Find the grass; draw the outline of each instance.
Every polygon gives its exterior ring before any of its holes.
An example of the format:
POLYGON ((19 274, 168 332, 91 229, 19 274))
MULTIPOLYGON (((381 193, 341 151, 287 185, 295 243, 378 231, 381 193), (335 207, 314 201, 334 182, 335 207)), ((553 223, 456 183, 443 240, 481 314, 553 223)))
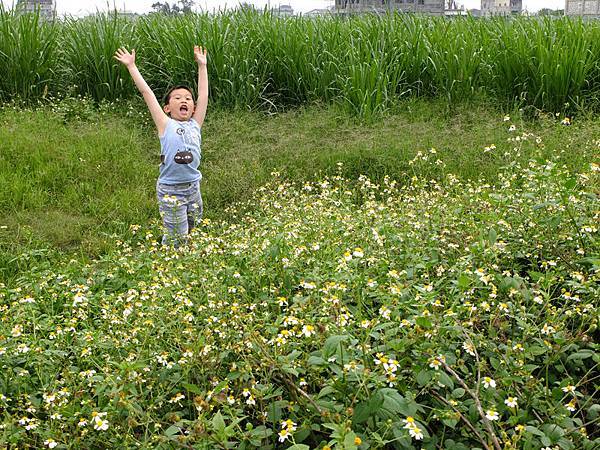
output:
POLYGON ((404 14, 372 15, 347 18, 277 18, 255 11, 170 17, 153 14, 132 21, 110 14, 51 22, 38 20, 34 15, 18 16, 0 6, 0 100, 19 98, 31 104, 43 98, 73 95, 92 96, 96 101, 115 100, 136 95, 129 74, 111 58, 118 47, 124 46, 137 48, 139 67, 152 88, 160 94, 175 84, 196 78, 192 50, 195 43, 207 47, 209 54, 209 74, 212 102, 228 109, 246 107, 268 111, 315 102, 340 105, 353 115, 370 120, 385 114, 403 99, 411 97, 440 98, 451 104, 482 93, 508 107, 533 106, 540 109, 565 112, 598 110, 600 77, 600 25, 573 19, 439 18, 404 14))
MULTIPOLYGON (((508 123, 503 121, 504 114, 484 103, 463 104, 450 111, 440 102, 408 101, 391 116, 369 125, 360 124, 338 108, 313 106, 270 116, 255 112, 212 110, 203 129, 203 190, 207 218, 221 218, 226 207, 249 197, 253 191, 270 180, 273 170, 292 180, 310 180, 337 170, 336 163, 343 163, 342 174, 354 179, 364 174, 378 182, 387 175, 405 184, 414 174, 439 179, 446 173, 451 172, 465 179, 494 180, 501 167, 515 160, 523 162, 531 157, 530 151, 512 152, 515 143, 506 142, 508 138, 530 131, 543 135, 543 155, 555 155, 574 171, 583 167, 599 152, 591 137, 600 135, 600 124, 593 118, 575 120, 571 127, 560 126, 561 117, 549 117, 524 122, 517 111, 508 123), (434 147, 447 166, 415 169, 411 162, 419 152, 426 152, 434 147), (497 148, 490 152, 483 151, 493 143, 497 148), (507 131, 512 123, 518 128, 514 133, 507 131)), ((74 99, 51 108, 24 110, 6 107, 0 111, 0 191, 5 193, 0 199, 0 206, 5 213, 1 224, 1 264, 3 275, 8 276, 29 267, 38 257, 25 262, 14 259, 22 251, 32 251, 37 255, 63 251, 80 256, 104 254, 115 246, 115 240, 127 236, 130 224, 145 224, 158 218, 154 187, 156 178, 159 146, 142 104, 94 109, 88 100, 74 99)))

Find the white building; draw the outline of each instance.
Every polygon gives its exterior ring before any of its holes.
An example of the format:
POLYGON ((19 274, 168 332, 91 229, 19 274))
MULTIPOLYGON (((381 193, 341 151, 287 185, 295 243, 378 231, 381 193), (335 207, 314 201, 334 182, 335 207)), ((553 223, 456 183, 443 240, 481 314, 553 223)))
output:
POLYGON ((18 0, 16 7, 18 12, 25 13, 33 13, 39 9, 41 17, 51 18, 55 15, 54 0, 18 0))
POLYGON ((311 17, 317 17, 330 15, 332 12, 330 9, 322 8, 318 9, 314 9, 303 14, 304 16, 311 17))
POLYGON ((522 10, 522 0, 482 0, 481 5, 481 16, 503 16, 516 15, 521 14, 522 10))
POLYGON ((420 13, 434 15, 444 15, 445 7, 445 0, 335 0, 335 13, 346 14, 372 12, 383 13, 389 11, 394 11, 420 13))
POLYGON ((294 11, 292 7, 289 5, 280 5, 277 7, 273 7, 272 9, 272 13, 277 16, 284 17, 290 17, 294 15, 294 11))
POLYGON ((600 0, 565 0, 565 15, 572 16, 581 16, 585 18, 600 18, 600 0))

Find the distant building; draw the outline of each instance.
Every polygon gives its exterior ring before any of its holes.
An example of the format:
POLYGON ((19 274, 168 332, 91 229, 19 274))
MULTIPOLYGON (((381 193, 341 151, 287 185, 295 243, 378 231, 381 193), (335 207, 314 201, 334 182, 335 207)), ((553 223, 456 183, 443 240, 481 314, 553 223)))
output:
POLYGON ((21 13, 33 13, 40 10, 40 17, 51 18, 55 15, 54 0, 18 0, 16 7, 16 10, 21 13))
POLYGON ((312 10, 307 12, 303 14, 304 16, 311 17, 326 16, 331 14, 333 12, 329 9, 314 9, 312 10))
POLYGON ((335 5, 334 10, 336 13, 347 14, 373 12, 382 13, 390 11, 394 11, 420 13, 434 15, 444 15, 445 7, 445 0, 335 0, 335 5))
POLYGON ((580 16, 586 18, 600 18, 600 0, 565 0, 565 14, 569 16, 580 16))
POLYGON ((280 5, 277 7, 272 8, 272 13, 277 16, 284 17, 290 17, 294 15, 294 11, 292 7, 289 5, 280 5))
POLYGON ((522 13, 522 0, 482 0, 481 5, 481 16, 501 16, 518 15, 522 13))
POLYGON ((458 3, 454 0, 446 0, 445 5, 444 15, 449 16, 459 16, 466 15, 466 13, 463 5, 458 5, 458 3))
POLYGON ((128 19, 135 19, 139 17, 140 15, 137 13, 125 10, 121 10, 116 12, 117 16, 128 19))

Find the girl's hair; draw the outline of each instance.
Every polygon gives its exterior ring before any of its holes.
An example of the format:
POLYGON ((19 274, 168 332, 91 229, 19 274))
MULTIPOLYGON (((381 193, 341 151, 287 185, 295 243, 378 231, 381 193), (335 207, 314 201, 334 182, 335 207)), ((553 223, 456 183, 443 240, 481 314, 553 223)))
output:
POLYGON ((169 89, 163 100, 163 105, 167 105, 169 103, 170 99, 171 96, 174 91, 180 89, 185 89, 191 93, 192 94, 192 98, 194 98, 194 95, 192 90, 189 86, 185 85, 178 85, 169 89))

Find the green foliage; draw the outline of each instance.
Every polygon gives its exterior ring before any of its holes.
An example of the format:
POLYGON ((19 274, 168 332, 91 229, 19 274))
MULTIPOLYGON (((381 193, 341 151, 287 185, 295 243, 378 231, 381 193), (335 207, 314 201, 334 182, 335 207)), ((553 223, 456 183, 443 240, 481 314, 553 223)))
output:
POLYGON ((507 106, 532 106, 540 110, 567 112, 597 109, 600 75, 600 24, 568 18, 497 18, 491 19, 427 17, 403 14, 372 15, 356 17, 282 18, 249 7, 233 12, 175 15, 152 14, 132 20, 121 18, 115 13, 62 21, 43 22, 35 15, 18 15, 0 8, 0 32, 3 38, 0 45, 0 101, 18 97, 31 103, 49 93, 53 96, 65 96, 73 92, 99 101, 133 97, 136 91, 125 69, 112 59, 113 52, 120 46, 136 47, 140 70, 160 97, 172 85, 197 80, 192 45, 199 44, 208 49, 211 101, 227 108, 248 108, 272 111, 313 102, 337 103, 356 116, 368 120, 386 113, 406 97, 440 97, 450 104, 482 93, 507 106))
MULTIPOLYGON (((350 179, 334 174, 312 182, 294 183, 275 177, 248 201, 257 207, 231 206, 221 220, 205 220, 188 247, 177 250, 159 247, 160 228, 131 227, 131 236, 112 253, 86 264, 74 260, 44 268, 32 268, 7 285, 0 285, 0 423, 3 442, 16 446, 43 447, 53 440, 67 448, 121 447, 268 448, 432 448, 482 448, 502 441, 502 448, 527 449, 557 446, 561 449, 594 449, 598 444, 597 374, 600 361, 597 342, 599 281, 598 194, 600 167, 595 163, 576 173, 566 169, 556 156, 550 160, 538 157, 522 162, 510 162, 497 173, 496 181, 466 180, 447 172, 438 180, 416 175, 405 185, 387 177, 376 183, 366 177, 350 179)), ((414 160, 415 171, 441 163, 424 155, 414 160)), ((524 135, 514 135, 510 146, 519 145, 524 135)))
MULTIPOLYGON (((278 171, 286 178, 301 181, 336 172, 338 163, 343 163, 342 173, 350 179, 365 175, 379 184, 387 175, 404 184, 414 175, 440 180, 448 173, 454 173, 463 178, 490 182, 496 179, 500 166, 509 161, 525 162, 536 155, 546 158, 557 153, 561 163, 576 172, 594 160, 600 144, 589 137, 600 134, 600 124, 595 118, 575 120, 568 128, 560 123, 563 118, 540 116, 538 120, 525 122, 517 111, 510 122, 502 122, 503 113, 487 103, 456 104, 452 112, 445 110, 441 102, 406 101, 389 119, 371 124, 359 124, 337 108, 310 108, 269 116, 251 112, 211 110, 203 130, 203 190, 207 218, 219 218, 230 204, 246 200, 251 193, 272 178, 271 172, 278 171), (511 124, 518 128, 512 132, 507 131, 511 124), (429 164, 442 159, 443 165, 429 164)), ((158 218, 154 186, 157 175, 158 141, 145 106, 140 102, 95 105, 93 100, 83 97, 70 97, 49 107, 28 110, 6 107, 0 110, 0 193, 0 205, 5 213, 0 224, 0 253, 0 277, 11 277, 38 261, 44 262, 59 249, 75 257, 102 255, 114 247, 116 241, 128 235, 129 224, 144 224, 158 218), (18 260, 22 252, 31 255, 25 260, 18 260)), ((493 240, 492 229, 484 238, 493 240)))
POLYGON ((60 89, 61 82, 57 72, 60 66, 59 57, 59 30, 55 23, 42 20, 38 14, 17 15, 6 10, 3 4, 0 4, 0 101, 4 102, 15 97, 27 100, 41 99, 60 89))

